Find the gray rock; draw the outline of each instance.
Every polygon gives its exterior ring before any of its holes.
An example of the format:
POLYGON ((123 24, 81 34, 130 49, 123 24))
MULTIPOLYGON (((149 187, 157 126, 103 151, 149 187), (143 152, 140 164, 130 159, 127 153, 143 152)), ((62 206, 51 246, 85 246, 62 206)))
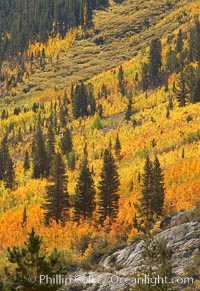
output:
MULTIPOLYGON (((87 273, 81 272, 76 277, 79 278, 80 283, 85 283, 83 290, 92 291, 113 291, 111 290, 119 291, 124 290, 125 286, 129 282, 136 272, 142 269, 141 253, 143 241, 139 241, 138 243, 128 246, 121 250, 113 253, 112 255, 107 257, 99 263, 105 270, 100 272, 91 272, 87 273), (123 266, 120 270, 115 270, 114 266, 119 264, 123 266), (115 257, 115 263, 112 262, 113 254, 115 257), (106 271, 111 269, 112 269, 112 273, 106 271)), ((200 248, 200 222, 189 222, 169 228, 154 236, 158 239, 164 238, 167 242, 167 246, 171 248, 172 254, 171 261, 173 269, 173 276, 176 277, 184 276, 184 270, 192 261, 194 253, 200 248)), ((179 221, 183 215, 183 212, 172 219, 172 221, 179 221)))

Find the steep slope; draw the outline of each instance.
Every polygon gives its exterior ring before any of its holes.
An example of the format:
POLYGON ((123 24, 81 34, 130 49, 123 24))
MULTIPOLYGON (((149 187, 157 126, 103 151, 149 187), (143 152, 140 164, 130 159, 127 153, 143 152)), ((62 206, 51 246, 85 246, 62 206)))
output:
POLYGON ((110 6, 104 11, 96 11, 93 18, 94 26, 94 31, 89 31, 89 37, 75 41, 72 48, 67 51, 58 53, 55 45, 56 56, 52 53, 51 61, 47 57, 45 67, 41 70, 36 61, 36 66, 35 71, 32 76, 23 78, 23 84, 19 85, 14 91, 14 95, 21 97, 27 97, 32 96, 39 91, 44 91, 48 88, 62 88, 73 83, 74 84, 81 80, 88 80, 94 75, 123 63, 125 60, 130 59, 135 55, 143 48, 149 44, 151 39, 157 37, 169 36, 175 29, 192 19, 195 14, 198 14, 199 8, 197 0, 191 1, 191 4, 186 1, 178 1, 174 0, 169 3, 161 1, 136 1, 126 0, 121 4, 117 4, 110 0, 110 6), (59 61, 56 55, 59 54, 59 61), (42 80, 42 82, 37 81, 42 80))
MULTIPOLYGON (((37 43, 28 49, 36 52, 31 63, 27 60, 25 73, 20 83, 3 88, 5 97, 1 99, 0 138, 8 137, 7 143, 14 165, 15 178, 13 188, 6 187, 5 181, 0 182, 0 261, 1 271, 7 263, 6 249, 15 245, 21 246, 27 238, 27 234, 34 226, 36 233, 44 237, 44 249, 49 251, 55 247, 63 252, 63 248, 77 264, 84 264, 93 252, 101 249, 105 242, 107 248, 133 240, 138 233, 133 223, 136 211, 135 205, 141 196, 145 158, 149 155, 151 160, 158 156, 164 174, 165 194, 164 215, 171 215, 182 210, 191 210, 200 198, 200 163, 199 159, 200 147, 200 103, 187 102, 185 107, 180 108, 174 87, 179 73, 174 71, 169 75, 168 84, 142 91, 142 65, 149 59, 149 44, 152 38, 161 37, 163 65, 165 69, 167 52, 176 45, 179 28, 184 32, 184 49, 189 48, 189 29, 194 23, 194 16, 200 14, 199 1, 168 1, 164 4, 160 1, 126 1, 121 4, 111 3, 110 7, 103 11, 96 11, 94 16, 95 30, 85 31, 79 28, 70 32, 64 40, 59 38, 53 39, 49 46, 45 44, 37 43), (64 155, 64 160, 67 166, 68 190, 72 205, 83 158, 87 155, 88 162, 94 181, 96 192, 96 199, 98 203, 99 183, 104 149, 110 147, 116 162, 120 179, 118 220, 109 229, 109 221, 105 221, 104 226, 98 225, 95 211, 92 223, 82 220, 80 225, 73 221, 73 207, 70 211, 70 220, 63 225, 52 222, 50 228, 44 224, 44 211, 41 207, 45 202, 49 181, 44 177, 33 179, 34 145, 38 123, 40 121, 45 147, 49 146, 49 124, 53 125, 55 137, 55 151, 62 151, 61 143, 63 135, 68 129, 71 133, 74 152, 64 155), (74 102, 72 93, 79 80, 86 80, 87 87, 92 89, 95 97, 96 107, 95 115, 90 114, 74 119, 74 102), (119 64, 122 64, 125 83, 127 87, 126 95, 121 94, 119 88, 119 64), (130 98, 132 98, 132 109, 130 121, 124 121, 125 112, 130 98), (24 169, 24 159, 26 150, 30 156, 28 169, 24 169), (120 156, 116 154, 115 146, 118 135, 121 146, 120 156), (37 52, 41 52, 44 46, 46 50, 46 56, 37 57, 37 52), (102 115, 99 122, 98 115, 101 111, 102 115)), ((165 232, 167 238, 185 227, 194 228, 194 233, 188 235, 189 251, 192 237, 196 232, 196 224, 189 223, 165 232)), ((10 64, 5 64, 11 77, 16 73, 17 68, 9 69, 10 64)), ((197 70, 197 61, 185 65, 197 70)))
MULTIPOLYGON (((96 271, 73 273, 71 274, 71 278, 76 278, 71 280, 71 285, 69 279, 64 290, 70 290, 70 288, 81 288, 88 291, 93 290, 105 291, 108 290, 115 290, 119 291, 124 290, 128 290, 128 286, 134 286, 138 272, 141 272, 144 262, 141 256, 143 249, 143 240, 133 243, 126 247, 113 253, 102 260, 99 264, 96 271)), ((195 286, 194 283, 196 279, 187 273, 188 266, 194 266, 193 260, 195 255, 199 252, 200 242, 199 243, 200 233, 200 222, 196 219, 193 221, 183 223, 183 217, 190 217, 192 212, 188 212, 184 212, 172 218, 172 225, 171 227, 154 236, 155 240, 163 239, 167 241, 167 246, 170 250, 172 254, 171 256, 172 270, 175 290, 197 290, 198 286, 198 281, 195 286), (179 225, 172 226, 176 223, 179 225)), ((156 283, 152 280, 149 287, 156 283)), ((140 279, 145 278, 141 275, 140 279)))

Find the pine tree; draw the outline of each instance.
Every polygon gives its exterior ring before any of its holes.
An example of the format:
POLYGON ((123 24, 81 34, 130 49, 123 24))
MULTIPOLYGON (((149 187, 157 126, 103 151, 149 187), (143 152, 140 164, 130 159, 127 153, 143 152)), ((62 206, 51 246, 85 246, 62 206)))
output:
POLYGON ((63 137, 61 139, 61 148, 64 155, 65 153, 66 157, 73 149, 73 145, 71 133, 69 129, 67 128, 63 134, 63 137))
POLYGON ((69 199, 69 195, 67 189, 67 183, 68 185, 67 177, 65 171, 65 165, 61 154, 57 152, 54 156, 53 163, 52 161, 51 175, 49 181, 51 184, 46 187, 47 191, 47 199, 46 204, 41 207, 47 210, 47 211, 45 215, 47 225, 50 221, 50 219, 54 219, 58 224, 61 220, 63 223, 68 215, 69 208, 70 206, 69 199))
POLYGON ((182 70, 179 74, 175 85, 176 97, 180 107, 184 107, 185 106, 187 101, 188 101, 189 93, 190 93, 188 88, 184 73, 182 70))
POLYGON ((27 150, 25 153, 24 163, 23 167, 25 171, 30 169, 30 160, 29 153, 27 150))
POLYGON ((21 222, 22 227, 26 227, 25 226, 27 222, 27 212, 26 205, 24 208, 22 220, 22 224, 21 222))
POLYGON ((162 172, 162 170, 160 166, 160 163, 157 157, 156 156, 153 165, 153 172, 152 189, 152 193, 151 210, 157 215, 162 215, 163 213, 164 200, 165 196, 164 181, 164 176, 162 172))
POLYGON ((167 243, 164 239, 156 240, 151 236, 145 236, 143 242, 142 248, 141 257, 143 264, 141 271, 139 271, 134 275, 139 279, 133 288, 132 286, 127 290, 137 291, 135 290, 146 291, 152 291, 161 290, 166 291, 171 290, 175 290, 171 282, 172 276, 172 267, 170 262, 171 256, 171 250, 167 247, 167 243), (154 284, 144 284, 141 280, 141 278, 149 278, 149 281, 154 284), (156 277, 157 281, 154 281, 156 277), (167 278, 167 280, 164 279, 167 278))
POLYGON ((75 193, 75 202, 74 206, 75 214, 75 220, 79 221, 81 217, 85 220, 87 219, 91 219, 92 217, 93 212, 95 208, 95 200, 94 202, 95 196, 95 192, 94 183, 90 169, 89 169, 87 160, 86 157, 82 163, 80 174, 77 183, 75 193))
POLYGON ((127 108, 125 114, 125 119, 126 121, 130 121, 131 120, 132 110, 132 100, 133 99, 129 98, 127 108))
POLYGON ((32 147, 33 167, 33 178, 38 178, 47 176, 49 173, 49 164, 47 152, 45 143, 41 127, 40 122, 40 120, 38 123, 37 130, 34 137, 32 147))
POLYGON ((118 75, 118 87, 121 94, 123 97, 125 94, 125 85, 124 76, 124 72, 122 67, 120 64, 118 75))
POLYGON ((140 217, 144 222, 148 230, 151 225, 153 220, 152 201, 152 195, 153 189, 152 185, 153 175, 152 163, 150 160, 149 156, 147 156, 144 168, 144 173, 142 177, 142 197, 139 199, 140 203, 139 209, 140 217))
POLYGON ((15 177, 14 164, 10 156, 8 156, 7 159, 5 170, 4 179, 6 187, 6 188, 13 189, 13 188, 15 184, 15 177))
POLYGON ((47 137, 47 150, 49 165, 51 165, 51 162, 55 153, 55 136, 53 128, 53 124, 51 122, 48 128, 47 137))
POLYGON ((191 102, 194 103, 200 102, 200 77, 199 77, 194 88, 194 91, 191 97, 191 102))
POLYGON ((177 36, 176 45, 176 52, 178 53, 182 52, 184 43, 183 42, 183 36, 182 31, 180 28, 177 36))
POLYGON ((162 47, 161 42, 159 39, 155 39, 153 40, 152 40, 150 45, 149 62, 149 66, 150 78, 151 86, 154 88, 159 85, 161 84, 161 76, 162 58, 162 47))
POLYGON ((100 176, 101 180, 100 180, 98 188, 99 190, 99 208, 100 222, 103 223, 106 218, 109 217, 111 222, 115 221, 116 217, 117 218, 119 206, 118 204, 119 196, 119 177, 115 163, 115 162, 110 149, 106 149, 104 152, 103 163, 103 165, 100 176))
POLYGON ((25 243, 21 248, 14 246, 12 249, 8 247, 8 259, 10 263, 14 264, 14 271, 10 272, 6 268, 6 274, 8 278, 11 283, 11 290, 15 290, 17 285, 24 290, 30 290, 43 291, 47 290, 51 291, 55 291, 59 288, 57 283, 52 285, 50 281, 46 282, 40 282, 40 278, 41 274, 47 274, 50 276, 58 274, 66 273, 66 267, 62 265, 63 257, 55 248, 48 256, 41 250, 42 244, 42 237, 35 234, 34 227, 32 230, 29 234, 28 240, 25 243))
POLYGON ((8 139, 8 135, 6 134, 3 138, 0 147, 0 180, 3 180, 5 183, 6 188, 10 188, 11 190, 14 186, 15 184, 15 179, 14 164, 9 152, 8 139))
POLYGON ((119 135, 117 134, 114 147, 115 153, 115 154, 119 160, 120 157, 121 149, 121 144, 119 139, 119 135))

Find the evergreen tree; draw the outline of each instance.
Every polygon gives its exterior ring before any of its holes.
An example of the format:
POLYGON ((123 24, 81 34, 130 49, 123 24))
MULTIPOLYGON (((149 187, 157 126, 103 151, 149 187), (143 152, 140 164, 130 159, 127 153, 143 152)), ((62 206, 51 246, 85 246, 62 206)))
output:
POLYGON ((188 101, 189 94, 189 90, 187 84, 183 71, 181 71, 178 76, 177 80, 176 81, 175 87, 176 93, 176 97, 180 107, 184 107, 185 106, 187 101, 188 101))
POLYGON ((127 108, 125 114, 125 119, 126 121, 130 121, 131 120, 132 110, 132 100, 133 99, 129 98, 127 108))
POLYGON ((80 174, 77 183, 75 193, 75 202, 74 206, 75 214, 75 220, 80 220, 80 218, 83 218, 84 220, 93 218, 92 217, 92 215, 95 208, 95 200, 94 202, 95 196, 95 192, 94 183, 90 169, 89 170, 87 159, 85 158, 82 164, 80 174))
POLYGON ((14 187, 15 183, 15 179, 14 164, 11 157, 9 152, 8 139, 8 135, 6 134, 3 138, 0 147, 0 180, 3 180, 5 183, 6 187, 11 189, 14 187))
POLYGON ((179 65, 175 50, 171 50, 173 49, 170 47, 167 53, 166 58, 166 69, 168 74, 170 74, 174 72, 177 72, 178 74, 179 69, 179 65))
POLYGON ((106 85, 103 83, 101 90, 101 96, 103 96, 106 100, 108 96, 108 93, 106 85))
POLYGON ((153 174, 152 163, 150 160, 149 156, 147 156, 144 168, 144 173, 142 177, 142 197, 139 199, 140 203, 139 209, 140 217, 144 223, 148 230, 151 226, 153 219, 152 203, 152 199, 153 185, 152 186, 153 174))
POLYGON ((118 75, 118 87, 121 94, 123 97, 125 94, 125 84, 124 77, 124 73, 122 65, 120 65, 118 75))
POLYGON ((75 169, 76 161, 76 155, 74 151, 72 151, 68 154, 67 158, 68 164, 69 169, 72 171, 76 170, 75 169))
POLYGON ((162 47, 161 42, 159 39, 155 39, 153 40, 152 40, 150 45, 149 62, 149 66, 150 78, 151 86, 154 88, 159 85, 161 84, 161 76, 162 58, 162 47))
POLYGON ((153 165, 153 171, 152 190, 152 195, 151 208, 153 212, 157 215, 162 215, 163 213, 164 200, 165 196, 164 185, 164 176, 162 172, 162 170, 160 166, 160 163, 157 157, 156 156, 153 165))
POLYGON ((150 83, 150 79, 149 68, 148 64, 144 63, 142 66, 142 73, 141 71, 142 77, 142 86, 143 92, 147 91, 149 87, 150 83))
POLYGON ((55 153, 55 136, 53 128, 53 124, 51 123, 48 128, 47 137, 47 150, 49 165, 51 165, 51 162, 55 153))
POLYGON ((170 262, 171 256, 171 250, 167 247, 167 243, 164 239, 156 240, 150 236, 145 236, 143 241, 141 257, 142 257, 142 267, 141 271, 139 271, 134 275, 139 279, 134 287, 129 287, 129 290, 136 291, 136 290, 145 291, 152 291, 161 290, 166 291, 171 290, 175 290, 171 282, 172 276, 172 267, 170 262), (148 278, 150 283, 145 285, 141 280, 142 279, 148 278), (167 280, 164 279, 167 278, 167 280))
POLYGON ((43 291, 48 290, 55 291, 59 288, 57 284, 51 284, 51 282, 40 282, 40 278, 41 274, 48 274, 49 276, 58 274, 62 274, 66 269, 62 266, 61 261, 61 254, 54 250, 52 252, 49 256, 45 255, 41 249, 42 243, 42 237, 36 235, 34 229, 32 229, 27 240, 22 248, 14 246, 13 249, 8 248, 8 259, 10 263, 15 264, 14 272, 10 273, 8 269, 6 269, 6 274, 8 278, 11 282, 11 290, 15 290, 19 286, 25 290, 30 290, 43 291))
POLYGON ((27 222, 27 212, 26 205, 24 208, 22 220, 22 223, 21 224, 23 228, 26 224, 27 222))
POLYGON ((33 178, 38 178, 47 176, 49 173, 49 163, 48 156, 44 139, 40 123, 40 119, 39 119, 36 133, 35 134, 32 145, 32 149, 33 165, 33 178))
POLYGON ((191 97, 191 102, 194 103, 200 102, 200 77, 199 77, 194 88, 194 91, 191 97))
POLYGON ((14 164, 10 156, 7 159, 5 170, 4 179, 6 187, 6 188, 13 189, 13 188, 15 184, 15 177, 14 164))
POLYGON ((182 31, 180 28, 177 36, 176 45, 176 52, 178 53, 182 52, 184 43, 183 42, 183 36, 182 31))
POLYGON ((121 149, 121 144, 119 139, 119 135, 117 134, 114 147, 115 153, 115 154, 119 160, 120 157, 121 149))
POLYGON ((77 85, 74 91, 73 93, 72 91, 72 104, 73 114, 75 118, 84 117, 84 116, 88 116, 88 94, 87 89, 83 82, 81 82, 81 83, 77 85))
POLYGON ((51 184, 46 187, 47 191, 47 203, 41 207, 47 210, 47 211, 45 215, 46 223, 48 224, 50 220, 50 219, 54 219, 58 224, 60 220, 61 221, 65 221, 66 217, 67 217, 70 205, 69 200, 69 195, 67 189, 67 183, 68 185, 67 177, 65 171, 65 165, 61 154, 57 152, 54 156, 53 163, 52 161, 51 175, 49 181, 51 184))
POLYGON ((27 150, 25 153, 24 163, 23 167, 25 171, 30 169, 30 160, 29 153, 27 150))
POLYGON ((67 128, 63 134, 63 137, 61 139, 61 148, 64 155, 65 153, 66 157, 73 149, 73 145, 71 133, 69 129, 67 128))
POLYGON ((108 217, 109 217, 111 222, 115 221, 117 217, 119 207, 118 203, 119 197, 119 177, 115 163, 115 162, 110 149, 106 149, 104 152, 103 161, 103 165, 100 176, 101 179, 99 185, 98 190, 99 188, 99 209, 100 221, 102 224, 104 220, 108 217))

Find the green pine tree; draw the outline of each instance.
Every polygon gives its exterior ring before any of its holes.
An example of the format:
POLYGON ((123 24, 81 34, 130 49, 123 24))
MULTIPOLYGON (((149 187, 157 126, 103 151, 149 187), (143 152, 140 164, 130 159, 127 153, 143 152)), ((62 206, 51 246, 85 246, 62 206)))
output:
POLYGON ((163 214, 163 210, 165 194, 164 183, 164 176, 161 168, 160 163, 157 157, 156 156, 153 165, 153 170, 152 191, 152 195, 151 208, 154 213, 154 214, 158 215, 158 216, 163 214))
POLYGON ((188 88, 184 73, 182 70, 179 74, 175 84, 176 97, 180 107, 184 107, 186 104, 189 98, 189 88, 188 88))
POLYGON ((64 155, 65 153, 66 157, 73 149, 73 145, 71 133, 69 129, 67 128, 63 134, 63 137, 61 139, 61 148, 64 155))
POLYGON ((38 123, 37 130, 34 137, 32 147, 33 167, 33 178, 38 178, 47 176, 49 173, 49 163, 48 156, 44 139, 40 123, 40 120, 38 123))
POLYGON ((84 220, 92 218, 93 212, 95 208, 95 192, 94 183, 90 169, 89 169, 87 160, 86 157, 82 163, 80 174, 77 183, 75 193, 75 201, 74 206, 75 216, 75 220, 80 220, 80 218, 83 218, 84 220))
POLYGON ((30 169, 30 161, 29 152, 26 150, 25 154, 24 163, 23 167, 25 171, 30 169))
POLYGON ((52 162, 51 173, 49 181, 50 183, 51 184, 46 187, 47 191, 47 196, 46 203, 41 207, 47 210, 45 217, 47 225, 49 223, 51 219, 54 219, 58 224, 60 221, 64 222, 68 216, 68 212, 70 207, 69 196, 67 188, 67 184, 68 184, 67 178, 65 170, 65 165, 61 154, 60 153, 56 153, 52 162))
POLYGON ((120 159, 121 149, 121 144, 119 139, 119 135, 117 134, 114 147, 116 157, 119 159, 120 159))
POLYGON ((123 97, 125 94, 125 88, 124 73, 123 68, 120 64, 118 75, 118 85, 119 91, 123 97))
POLYGON ((126 121, 130 121, 131 120, 132 110, 132 100, 133 99, 129 98, 127 108, 125 112, 125 119, 126 121))
POLYGON ((14 272, 10 273, 8 269, 6 269, 6 274, 8 278, 11 283, 10 290, 14 290, 19 286, 24 290, 28 290, 43 291, 48 290, 55 291, 58 289, 58 285, 54 284, 53 285, 48 282, 40 283, 40 275, 45 274, 51 275, 62 274, 62 272, 66 271, 64 267, 61 263, 61 255, 57 251, 53 250, 51 254, 47 256, 41 249, 42 243, 42 237, 36 235, 33 228, 29 235, 28 239, 25 243, 21 248, 14 246, 13 249, 8 248, 8 259, 10 263, 14 264, 14 272))
POLYGON ((100 176, 101 180, 100 180, 98 188, 99 190, 99 210, 98 210, 100 217, 100 222, 103 223, 106 218, 109 217, 111 222, 115 221, 116 217, 117 218, 119 206, 118 204, 119 196, 119 184, 120 186, 119 177, 116 165, 110 149, 106 149, 104 152, 103 161, 103 165, 100 176))

